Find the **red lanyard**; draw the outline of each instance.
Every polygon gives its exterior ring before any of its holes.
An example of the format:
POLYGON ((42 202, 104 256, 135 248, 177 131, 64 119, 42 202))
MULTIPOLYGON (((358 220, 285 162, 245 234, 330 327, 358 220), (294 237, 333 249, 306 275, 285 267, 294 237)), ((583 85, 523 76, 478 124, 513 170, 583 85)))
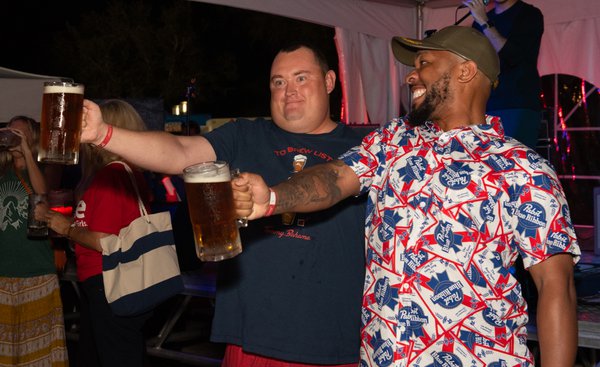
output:
POLYGON ((16 167, 15 169, 15 173, 17 177, 23 186, 27 194, 29 195, 33 193, 33 191, 31 187, 23 178, 19 172, 19 171, 16 167))

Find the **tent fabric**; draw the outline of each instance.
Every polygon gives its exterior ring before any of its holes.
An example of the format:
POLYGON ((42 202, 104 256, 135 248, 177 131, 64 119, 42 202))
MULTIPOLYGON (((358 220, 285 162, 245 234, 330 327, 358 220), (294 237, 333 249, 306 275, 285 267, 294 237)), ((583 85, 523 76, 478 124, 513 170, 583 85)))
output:
POLYGON ((336 27, 336 44, 343 49, 338 48, 339 60, 339 69, 342 74, 341 80, 344 112, 344 121, 351 124, 360 123, 365 123, 369 121, 385 121, 388 116, 398 116, 399 112, 400 90, 402 83, 400 76, 405 68, 396 62, 392 54, 387 51, 390 43, 386 40, 343 28, 336 27))
POLYGON ((63 78, 51 76, 34 74, 0 67, 0 122, 7 122, 13 117, 17 115, 25 115, 39 121, 41 116, 41 111, 43 88, 43 83, 46 81, 62 80, 63 78))
MULTIPOLYGON (((399 35, 420 38, 418 30, 437 29, 454 24, 457 7, 462 1, 456 0, 450 7, 447 0, 415 0, 412 4, 404 0, 388 0, 384 2, 373 0, 193 0, 274 14, 332 27, 336 29, 335 39, 339 55, 343 94, 343 115, 347 122, 368 124, 367 115, 372 123, 382 123, 397 115, 401 101, 403 79, 409 69, 400 65, 393 67, 385 62, 392 56, 389 41, 393 36, 399 35)), ((541 9, 544 15, 545 31, 542 41, 539 62, 540 74, 570 74, 581 78, 600 87, 600 69, 595 65, 600 53, 600 8, 596 0, 525 0, 541 9)), ((468 17, 461 25, 470 26, 472 18, 468 17)), ((460 9, 458 18, 466 13, 466 9, 460 9)))

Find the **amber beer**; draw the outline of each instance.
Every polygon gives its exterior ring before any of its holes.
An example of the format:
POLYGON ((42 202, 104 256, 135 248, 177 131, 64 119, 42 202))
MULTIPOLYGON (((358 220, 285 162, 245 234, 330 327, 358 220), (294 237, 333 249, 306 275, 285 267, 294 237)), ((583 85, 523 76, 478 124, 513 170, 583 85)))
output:
POLYGON ((201 261, 218 261, 230 258, 239 254, 242 250, 235 210, 233 203, 233 195, 230 183, 231 175, 228 165, 224 162, 217 161, 215 162, 206 162, 187 167, 184 171, 185 188, 189 210, 190 218, 193 229, 196 247, 196 253, 201 261))
POLYGON ((38 162, 68 164, 77 164, 79 159, 79 149, 81 130, 84 86, 74 82, 44 82, 41 122, 41 132, 38 162))

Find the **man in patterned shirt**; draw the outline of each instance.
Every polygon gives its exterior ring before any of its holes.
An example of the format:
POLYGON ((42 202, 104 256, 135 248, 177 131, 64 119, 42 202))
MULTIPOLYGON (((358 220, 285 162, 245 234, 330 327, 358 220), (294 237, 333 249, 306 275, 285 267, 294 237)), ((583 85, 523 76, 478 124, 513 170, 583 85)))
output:
POLYGON ((504 136, 499 118, 485 115, 485 105, 499 73, 497 54, 487 39, 473 28, 452 26, 443 29, 423 41, 398 37, 391 42, 396 58, 404 64, 414 64, 415 68, 406 78, 412 90, 413 110, 406 118, 396 119, 366 137, 361 144, 330 163, 314 166, 269 189, 260 176, 246 173, 234 183, 238 213, 251 219, 289 211, 299 212, 322 210, 351 195, 368 194, 366 230, 365 234, 367 263, 363 301, 361 339, 361 366, 411 366, 415 367, 470 366, 534 366, 534 360, 526 345, 528 314, 520 286, 509 270, 519 254, 530 272, 538 291, 537 326, 543 366, 572 366, 575 360, 577 329, 573 266, 580 254, 563 190, 553 169, 547 161, 518 141, 504 136))

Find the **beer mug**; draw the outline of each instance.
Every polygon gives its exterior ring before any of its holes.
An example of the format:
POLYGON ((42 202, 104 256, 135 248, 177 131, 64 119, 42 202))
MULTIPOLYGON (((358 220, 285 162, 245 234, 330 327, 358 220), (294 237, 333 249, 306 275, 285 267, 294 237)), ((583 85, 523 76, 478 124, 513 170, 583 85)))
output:
POLYGON ((0 151, 7 150, 16 146, 20 144, 21 140, 21 138, 12 131, 10 129, 6 128, 7 129, 0 129, 0 151))
POLYGON ((35 210, 36 206, 40 204, 47 203, 47 198, 45 194, 39 194, 33 193, 29 194, 28 207, 28 223, 27 236, 31 238, 40 238, 48 236, 48 230, 47 223, 43 221, 39 221, 35 219, 35 210))
POLYGON ((68 164, 77 164, 79 159, 79 149, 82 121, 83 99, 84 85, 75 83, 53 81, 44 83, 41 122, 41 134, 38 155, 38 162, 68 164))
POLYGON ((237 219, 233 202, 233 194, 230 182, 232 174, 227 163, 222 161, 212 161, 196 164, 185 168, 183 174, 191 224, 193 229, 197 255, 201 261, 219 261, 233 257, 242 252, 240 237, 238 228, 246 223, 237 219))

